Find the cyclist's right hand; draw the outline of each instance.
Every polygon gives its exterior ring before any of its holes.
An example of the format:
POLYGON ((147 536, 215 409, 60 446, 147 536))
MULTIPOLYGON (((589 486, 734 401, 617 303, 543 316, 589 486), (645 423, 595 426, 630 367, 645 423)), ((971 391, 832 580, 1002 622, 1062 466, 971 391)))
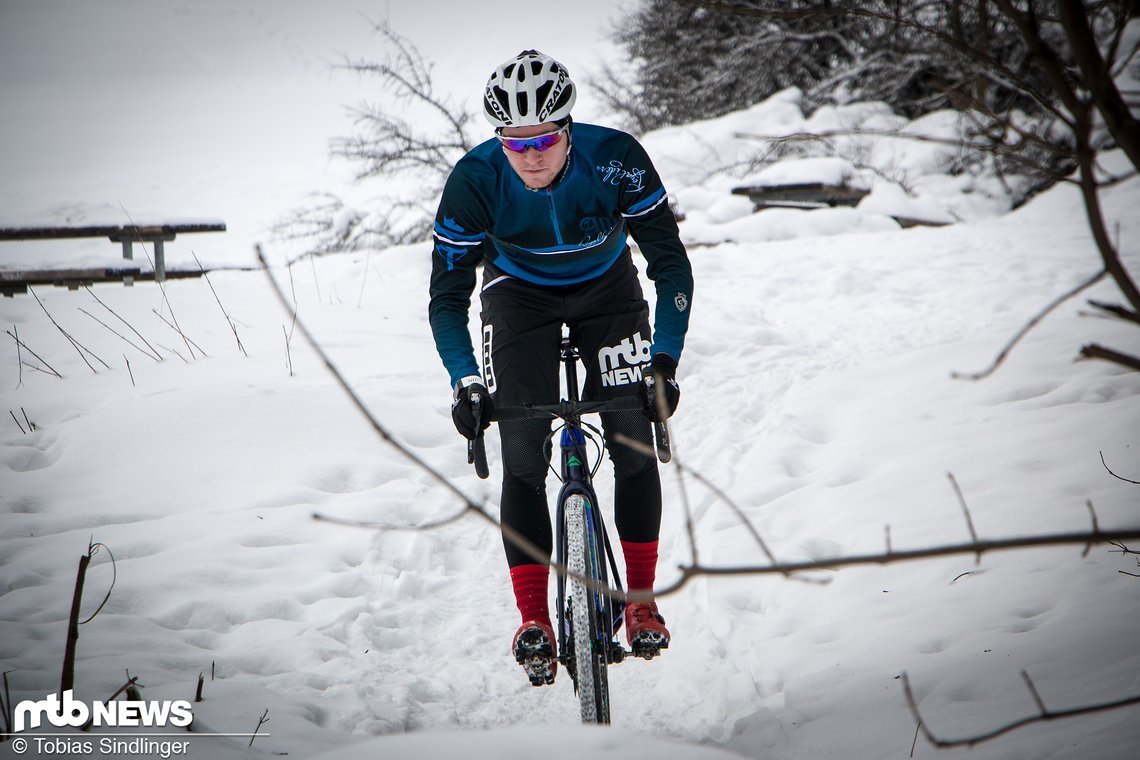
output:
POLYGON ((484 430, 489 426, 493 411, 493 403, 491 397, 479 376, 472 375, 462 378, 457 384, 452 409, 453 422, 461 435, 470 440, 474 440, 484 430))

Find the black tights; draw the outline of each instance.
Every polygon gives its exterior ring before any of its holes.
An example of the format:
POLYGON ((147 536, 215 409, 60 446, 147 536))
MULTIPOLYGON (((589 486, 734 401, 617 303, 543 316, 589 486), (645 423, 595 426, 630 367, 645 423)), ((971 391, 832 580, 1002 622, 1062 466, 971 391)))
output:
MULTIPOLYGON (((544 450, 544 442, 550 431, 550 423, 539 418, 499 422, 504 472, 501 502, 501 517, 503 524, 519 532, 549 558, 552 552, 553 540, 546 488, 549 452, 544 450)), ((649 420, 639 411, 625 411, 602 414, 602 424, 615 477, 614 522, 621 541, 648 542, 658 539, 661 520, 661 486, 655 459, 613 441, 616 434, 621 434, 652 447, 652 435, 649 420)), ((504 543, 509 566, 533 564, 538 561, 504 538, 504 543)))

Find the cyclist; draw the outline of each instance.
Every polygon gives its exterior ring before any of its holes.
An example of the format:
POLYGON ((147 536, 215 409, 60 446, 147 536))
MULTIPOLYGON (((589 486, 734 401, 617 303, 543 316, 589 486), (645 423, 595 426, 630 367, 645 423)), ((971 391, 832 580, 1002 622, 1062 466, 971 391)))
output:
MULTIPOLYGON (((559 398, 559 347, 564 324, 587 365, 584 398, 601 399, 644 392, 643 375, 653 373, 664 398, 663 408, 606 413, 601 416, 615 476, 615 522, 624 556, 628 590, 651 590, 655 579, 661 514, 661 489, 656 459, 611 441, 619 433, 651 446, 651 422, 672 415, 680 396, 675 374, 689 320, 693 283, 690 263, 659 176, 639 142, 624 132, 571 120, 577 90, 565 67, 545 54, 527 49, 496 68, 486 85, 482 109, 496 134, 458 160, 446 184, 435 220, 429 315, 436 347, 453 383, 453 421, 461 434, 472 440, 487 426, 491 406, 551 402, 559 398), (478 265, 482 266, 482 362, 477 364, 468 328, 468 314, 478 265), (653 328, 626 238, 629 232, 638 243, 657 294, 653 328), (476 391, 484 401, 477 427, 471 400, 476 391)), ((545 485, 550 454, 543 446, 551 428, 548 419, 526 419, 500 422, 502 464, 501 519, 549 555, 553 542, 545 485)), ((552 682, 556 669, 555 639, 548 607, 549 568, 504 540, 513 588, 522 622, 512 641, 512 652, 536 685, 552 682)), ((625 608, 626 637, 635 653, 650 657, 669 644, 669 633, 654 602, 635 602, 625 608)))

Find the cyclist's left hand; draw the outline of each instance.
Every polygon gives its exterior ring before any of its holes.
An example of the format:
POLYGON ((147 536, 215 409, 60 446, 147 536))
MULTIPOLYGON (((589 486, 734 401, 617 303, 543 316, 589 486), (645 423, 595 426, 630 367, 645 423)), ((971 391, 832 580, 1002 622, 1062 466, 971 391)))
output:
POLYGON ((649 405, 646 389, 642 385, 642 394, 646 405, 645 414, 654 422, 661 422, 672 416, 678 406, 680 395, 680 389, 675 377, 677 363, 670 355, 663 353, 656 353, 653 358, 649 370, 655 381, 654 385, 657 401, 655 405, 649 405))

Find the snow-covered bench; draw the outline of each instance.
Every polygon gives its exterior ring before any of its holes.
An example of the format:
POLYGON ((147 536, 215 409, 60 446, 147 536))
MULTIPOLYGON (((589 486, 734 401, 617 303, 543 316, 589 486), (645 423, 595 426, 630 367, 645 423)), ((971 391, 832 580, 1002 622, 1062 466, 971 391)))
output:
POLYGON ((739 186, 732 189, 733 194, 746 196, 754 203, 754 211, 775 207, 806 208, 845 206, 856 206, 863 198, 869 194, 869 190, 848 184, 830 184, 822 182, 793 183, 739 186))
POLYGON ((153 243, 155 280, 163 280, 166 276, 164 253, 164 244, 173 241, 178 234, 206 232, 224 232, 227 226, 221 221, 190 222, 173 223, 110 225, 15 226, 0 226, 0 241, 20 241, 104 237, 122 245, 123 259, 133 260, 133 243, 153 243))

